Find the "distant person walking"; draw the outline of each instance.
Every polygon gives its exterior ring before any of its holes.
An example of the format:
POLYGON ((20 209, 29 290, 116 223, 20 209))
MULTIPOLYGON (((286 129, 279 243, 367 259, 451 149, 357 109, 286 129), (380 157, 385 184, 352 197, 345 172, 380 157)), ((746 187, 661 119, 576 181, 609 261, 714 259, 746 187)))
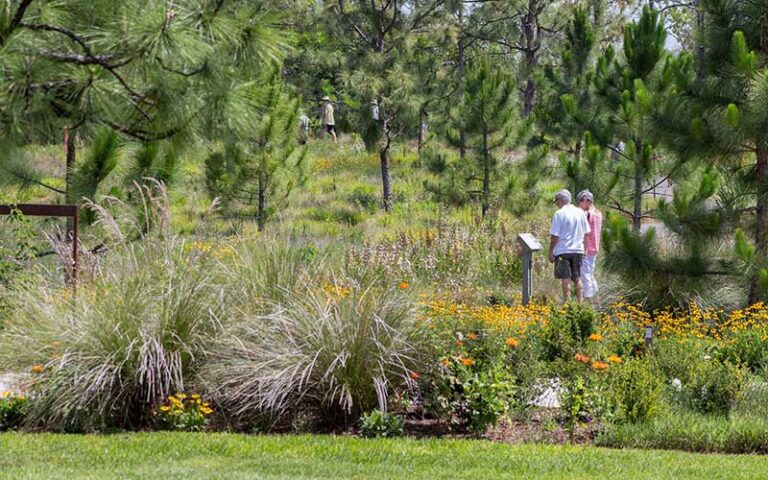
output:
POLYGON ((571 195, 569 191, 564 189, 556 193, 554 201, 558 208, 553 217, 550 233, 549 259, 554 265, 555 278, 562 280, 562 290, 564 301, 569 301, 571 294, 571 285, 575 288, 576 298, 580 303, 583 299, 583 290, 581 280, 581 269, 586 237, 591 231, 585 212, 579 208, 571 204, 571 195))
POLYGON ((600 250, 602 225, 603 219, 601 212, 594 205, 594 195, 588 190, 583 190, 577 196, 577 200, 582 210, 586 212, 587 219, 591 232, 586 236, 585 243, 585 253, 582 264, 581 275, 583 287, 583 295, 586 300, 593 301, 599 290, 595 275, 597 255, 600 250))
POLYGON ((334 109, 331 100, 328 96, 324 96, 322 99, 324 103, 322 110, 321 118, 321 122, 323 126, 323 139, 325 139, 326 132, 332 136, 334 143, 337 142, 336 127, 335 129, 334 109))
POLYGON ((299 117, 300 133, 299 142, 303 145, 307 143, 309 136, 310 119, 307 115, 302 112, 299 117))

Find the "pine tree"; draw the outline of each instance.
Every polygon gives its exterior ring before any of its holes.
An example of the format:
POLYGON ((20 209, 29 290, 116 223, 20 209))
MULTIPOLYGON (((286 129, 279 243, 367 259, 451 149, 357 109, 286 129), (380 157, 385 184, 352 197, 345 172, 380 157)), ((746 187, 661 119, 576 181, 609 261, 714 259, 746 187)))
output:
POLYGON ((256 217, 259 231, 263 231, 270 214, 276 210, 278 200, 287 198, 296 183, 304 180, 304 160, 306 156, 306 148, 298 148, 298 115, 299 104, 287 91, 282 79, 276 74, 271 77, 267 91, 263 96, 267 102, 259 109, 257 122, 250 133, 242 132, 244 141, 230 143, 223 152, 215 152, 206 159, 206 184, 211 195, 222 199, 228 209, 256 206, 256 217))
POLYGON ((494 153, 507 145, 514 128, 514 87, 509 76, 499 69, 493 68, 487 58, 482 58, 468 70, 462 101, 455 111, 456 129, 452 137, 453 144, 460 142, 458 131, 464 131, 466 135, 466 148, 475 154, 479 169, 469 168, 468 177, 470 185, 475 185, 479 179, 480 184, 479 188, 470 186, 470 192, 480 199, 482 217, 487 215, 491 206, 493 177, 498 171, 498 160, 494 153))
POLYGON ((274 26, 275 16, 260 3, 237 0, 122 1, 100 0, 65 0, 54 2, 19 0, 0 3, 0 130, 4 142, 10 149, 30 143, 58 143, 63 131, 66 147, 66 177, 63 190, 43 181, 21 151, 0 165, 5 174, 29 182, 34 182, 64 195, 67 202, 76 202, 75 172, 82 169, 76 161, 77 139, 100 138, 105 127, 130 140, 153 142, 173 137, 200 125, 200 119, 210 117, 221 97, 231 90, 233 80, 256 74, 263 65, 281 57, 287 37, 274 26))
POLYGON ((760 282, 760 272, 768 266, 768 134, 768 35, 768 3, 756 0, 701 0, 699 6, 703 15, 699 45, 696 50, 697 67, 688 69, 688 74, 675 76, 679 98, 666 106, 665 111, 657 119, 667 134, 665 138, 668 145, 682 155, 701 158, 724 165, 729 173, 728 183, 741 184, 745 187, 741 198, 750 199, 750 204, 733 211, 737 225, 740 218, 750 223, 751 238, 756 252, 752 257, 749 301, 754 302, 767 298, 760 282))

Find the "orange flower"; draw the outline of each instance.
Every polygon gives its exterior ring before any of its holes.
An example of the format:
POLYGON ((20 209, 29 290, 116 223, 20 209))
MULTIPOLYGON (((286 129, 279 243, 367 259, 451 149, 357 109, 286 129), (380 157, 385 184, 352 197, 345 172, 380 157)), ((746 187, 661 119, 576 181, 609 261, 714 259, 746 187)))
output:
POLYGON ((599 342, 603 340, 605 338, 601 335, 596 333, 591 335, 587 338, 591 341, 599 342))
POLYGON ((618 356, 614 354, 607 357, 607 360, 612 363, 617 364, 621 363, 622 361, 621 357, 618 356))
POLYGON ((44 369, 45 368, 41 365, 34 365, 30 369, 32 373, 41 373, 44 369))
POLYGON ((450 365, 450 361, 446 358, 445 358, 441 360, 441 364, 445 367, 448 367, 450 365))
POLYGON ((589 364, 590 360, 591 359, 587 356, 582 354, 577 353, 574 357, 575 360, 581 363, 588 364, 589 364))
POLYGON ((420 378, 420 374, 418 372, 414 371, 412 371, 411 373, 410 371, 410 376, 413 380, 417 380, 420 378))
POLYGON ((519 345, 519 341, 512 337, 508 337, 505 341, 506 345, 513 348, 518 346, 519 345))
POLYGON ((410 286, 411 285, 407 282, 401 282, 400 284, 399 282, 398 288, 402 290, 408 289, 410 286))
POLYGON ((470 340, 477 340, 478 337, 476 333, 472 332, 468 334, 467 337, 470 340))
POLYGON ((597 361, 593 361, 595 362, 592 362, 592 367, 596 370, 602 371, 607 370, 610 366, 606 363, 597 361))
POLYGON ((463 347, 464 343, 459 340, 457 340, 455 344, 456 344, 456 346, 460 348, 461 347, 463 347))
POLYGON ((471 366, 474 365, 475 362, 470 358, 463 358, 461 361, 463 365, 467 366, 471 366))

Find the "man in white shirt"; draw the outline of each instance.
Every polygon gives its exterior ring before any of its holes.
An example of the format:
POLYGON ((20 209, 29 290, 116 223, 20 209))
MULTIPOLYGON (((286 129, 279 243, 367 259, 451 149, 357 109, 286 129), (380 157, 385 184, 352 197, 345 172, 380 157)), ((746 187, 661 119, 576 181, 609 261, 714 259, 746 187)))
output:
POLYGON ((555 202, 559 210, 554 214, 550 231, 551 238, 549 252, 549 260, 554 263, 555 278, 562 280, 562 289, 564 301, 569 301, 571 294, 571 284, 573 284, 578 302, 583 301, 583 291, 580 279, 581 275, 581 264, 584 253, 585 243, 585 238, 591 231, 586 215, 583 210, 571 204, 571 193, 567 190, 560 190, 555 196, 555 202))

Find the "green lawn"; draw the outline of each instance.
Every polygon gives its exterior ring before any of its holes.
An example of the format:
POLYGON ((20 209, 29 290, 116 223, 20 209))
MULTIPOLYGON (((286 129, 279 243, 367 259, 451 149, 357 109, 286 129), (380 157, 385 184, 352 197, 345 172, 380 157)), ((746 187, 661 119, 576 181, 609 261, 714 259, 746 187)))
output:
POLYGON ((139 434, 100 435, 0 434, 0 479, 142 479, 187 478, 208 479, 349 478, 372 479, 399 478, 417 479, 430 478, 492 479, 503 478, 530 479, 726 479, 768 479, 768 457, 703 455, 664 451, 611 450, 588 447, 518 445, 512 446, 482 441, 444 440, 366 440, 353 438, 321 436, 251 436, 228 434, 143 433, 139 434))

